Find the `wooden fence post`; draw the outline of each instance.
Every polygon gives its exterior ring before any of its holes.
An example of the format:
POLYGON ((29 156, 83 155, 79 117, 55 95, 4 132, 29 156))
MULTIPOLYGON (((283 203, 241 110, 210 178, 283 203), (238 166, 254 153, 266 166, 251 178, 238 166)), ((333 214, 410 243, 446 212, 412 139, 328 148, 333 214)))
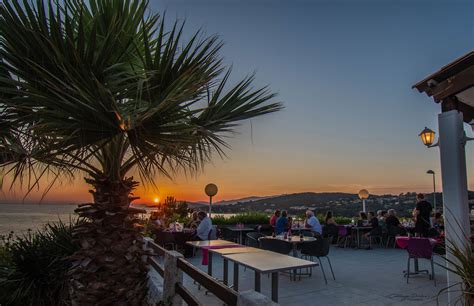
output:
POLYGON ((179 258, 183 258, 183 255, 181 253, 174 251, 166 251, 164 258, 164 267, 163 296, 163 302, 167 305, 182 305, 182 299, 175 291, 176 283, 183 283, 183 272, 178 268, 177 263, 179 258))

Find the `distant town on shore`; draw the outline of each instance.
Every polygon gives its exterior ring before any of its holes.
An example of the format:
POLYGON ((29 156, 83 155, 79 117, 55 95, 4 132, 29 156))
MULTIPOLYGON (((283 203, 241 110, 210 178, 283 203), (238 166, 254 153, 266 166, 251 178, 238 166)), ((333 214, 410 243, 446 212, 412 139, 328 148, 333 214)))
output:
MULTIPOLYGON (((357 194, 334 192, 325 192, 321 193, 309 192, 300 193, 288 194, 264 197, 247 197, 240 199, 220 201, 212 204, 212 212, 215 214, 223 213, 227 214, 232 213, 238 213, 250 211, 264 212, 270 214, 276 209, 287 210, 289 214, 294 215, 304 214, 307 209, 323 214, 330 209, 335 215, 348 216, 356 216, 362 209, 362 203, 357 194)), ((367 210, 371 211, 395 209, 400 217, 410 217, 416 202, 416 192, 408 192, 397 195, 388 194, 380 195, 372 195, 366 200, 367 210)), ((190 209, 203 209, 208 207, 208 203, 204 202, 187 202, 190 209)), ((442 210, 442 193, 436 193, 436 202, 437 210, 442 210)), ((427 200, 433 204, 433 194, 426 194, 427 200)), ((474 199, 474 192, 469 191, 469 199, 474 199)))

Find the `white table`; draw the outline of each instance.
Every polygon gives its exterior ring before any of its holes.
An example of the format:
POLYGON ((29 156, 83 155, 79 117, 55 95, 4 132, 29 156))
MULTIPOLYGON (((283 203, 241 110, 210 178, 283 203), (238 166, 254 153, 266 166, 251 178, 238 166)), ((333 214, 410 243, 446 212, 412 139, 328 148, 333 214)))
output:
POLYGON ((261 273, 271 273, 272 283, 271 297, 274 302, 278 302, 278 277, 280 271, 285 271, 316 266, 316 263, 290 256, 268 251, 263 251, 259 252, 231 254, 223 255, 223 258, 234 263, 234 289, 238 292, 239 282, 239 264, 255 271, 255 291, 260 292, 261 290, 261 273))

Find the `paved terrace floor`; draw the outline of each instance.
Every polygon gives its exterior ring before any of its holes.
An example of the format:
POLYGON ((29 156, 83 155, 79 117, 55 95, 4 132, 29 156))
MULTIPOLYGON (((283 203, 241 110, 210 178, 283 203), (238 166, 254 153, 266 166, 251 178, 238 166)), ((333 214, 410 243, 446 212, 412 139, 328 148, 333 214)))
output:
MULTIPOLYGON (((331 278, 329 267, 325 270, 328 277, 328 285, 325 285, 323 277, 319 267, 314 268, 312 277, 303 277, 298 281, 290 281, 288 275, 280 274, 279 285, 279 304, 284 305, 415 305, 437 305, 437 295, 439 290, 446 287, 446 273, 443 268, 435 265, 435 272, 438 286, 434 287, 434 282, 429 280, 426 274, 411 277, 408 285, 402 271, 406 269, 407 255, 406 250, 377 248, 370 250, 341 249, 336 247, 331 247, 330 256, 333 265, 336 281, 331 278)), ((205 295, 205 289, 199 290, 192 280, 185 276, 185 285, 193 294, 197 295, 204 305, 223 305, 213 294, 205 295)), ((241 266, 239 289, 244 290, 253 289, 254 281, 254 272, 248 269, 245 271, 241 266)), ((223 265, 221 256, 213 255, 214 276, 222 278, 223 265)), ((262 274, 262 293, 271 297, 271 279, 262 274)), ((197 251, 196 257, 188 259, 192 264, 207 272, 207 266, 201 266, 201 252, 197 251)), ((420 260, 420 269, 429 269, 430 265, 428 260, 420 260)), ((439 305, 446 305, 446 294, 442 294, 438 300, 439 305)), ((232 282, 232 264, 229 264, 229 281, 232 282)), ((443 258, 436 256, 434 262, 441 263, 443 258)))

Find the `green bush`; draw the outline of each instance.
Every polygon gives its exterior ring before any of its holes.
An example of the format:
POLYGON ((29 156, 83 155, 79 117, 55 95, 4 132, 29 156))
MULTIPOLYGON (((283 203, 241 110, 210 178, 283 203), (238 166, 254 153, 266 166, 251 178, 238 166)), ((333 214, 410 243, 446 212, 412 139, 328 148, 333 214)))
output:
POLYGON ((234 225, 238 223, 245 224, 269 224, 269 217, 267 214, 260 212, 246 212, 241 214, 237 214, 226 218, 222 215, 216 215, 212 217, 212 221, 214 225, 234 225))
POLYGON ((67 273, 71 264, 67 257, 79 249, 79 245, 72 241, 72 231, 78 220, 67 224, 60 222, 47 224, 43 230, 26 234, 3 244, 0 260, 0 305, 65 305, 67 300, 67 291, 66 287, 67 273))

